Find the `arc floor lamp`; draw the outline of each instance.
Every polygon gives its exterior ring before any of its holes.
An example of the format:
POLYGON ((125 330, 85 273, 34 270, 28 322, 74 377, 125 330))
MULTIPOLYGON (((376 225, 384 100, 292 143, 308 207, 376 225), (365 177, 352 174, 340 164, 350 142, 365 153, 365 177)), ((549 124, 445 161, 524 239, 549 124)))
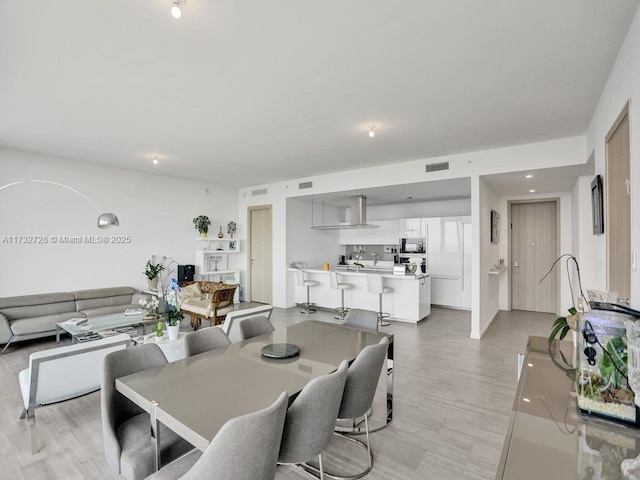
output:
POLYGON ((0 187, 0 191, 13 186, 26 183, 42 183, 54 185, 64 188, 73 192, 80 196, 95 208, 98 212, 100 214, 97 221, 98 228, 103 229, 113 228, 119 226, 119 219, 114 213, 102 213, 95 203, 86 196, 73 188, 63 184, 46 180, 23 180, 21 181, 13 182, 0 187))

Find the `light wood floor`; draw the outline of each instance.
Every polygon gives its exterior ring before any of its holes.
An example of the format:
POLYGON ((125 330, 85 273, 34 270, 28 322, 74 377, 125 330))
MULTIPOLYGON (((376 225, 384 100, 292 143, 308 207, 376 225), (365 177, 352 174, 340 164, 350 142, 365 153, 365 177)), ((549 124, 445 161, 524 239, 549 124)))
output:
MULTIPOLYGON (((547 335, 555 316, 525 312, 500 312, 480 341, 470 339, 470 312, 434 308, 428 318, 417 325, 395 323, 383 329, 395 333, 395 376, 394 421, 391 426, 370 436, 376 457, 374 469, 366 478, 374 480, 399 479, 415 480, 420 479, 494 479, 516 388, 516 353, 523 353, 528 335, 547 335)), ((18 371, 27 367, 29 353, 56 346, 53 338, 19 343, 0 358, 0 479, 112 479, 103 458, 99 392, 58 404, 39 408, 36 413, 41 452, 31 456, 26 423, 18 419, 22 406, 17 379, 18 371)), ((335 440, 329 451, 339 457, 336 464, 346 468, 364 458, 363 453, 345 445, 345 441, 335 440)), ((276 310, 271 318, 277 328, 307 319, 296 309, 276 310)), ((277 479, 306 478, 291 467, 278 467, 277 479)), ((374 408, 374 421, 384 414, 383 392, 379 392, 374 408)), ((322 320, 333 320, 329 313, 320 311, 311 317, 322 320)), ((185 409, 189 404, 189 398, 185 396, 185 409)))

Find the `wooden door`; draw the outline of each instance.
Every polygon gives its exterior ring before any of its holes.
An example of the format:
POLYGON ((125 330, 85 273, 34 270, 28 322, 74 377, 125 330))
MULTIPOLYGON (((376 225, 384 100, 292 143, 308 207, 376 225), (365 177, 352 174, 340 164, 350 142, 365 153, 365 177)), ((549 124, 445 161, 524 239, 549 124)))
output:
POLYGON ((614 124, 606 138, 606 153, 605 192, 607 207, 607 213, 604 224, 607 237, 607 290, 618 292, 619 299, 629 299, 630 295, 631 269, 631 231, 630 227, 631 219, 630 192, 630 150, 629 127, 628 104, 614 124))
POLYGON ((250 301, 272 304, 272 211, 271 206, 262 206, 249 208, 249 236, 250 240, 249 251, 250 301))
POLYGON ((557 242, 557 201, 545 201, 543 202, 511 204, 511 281, 512 309, 542 312, 557 313, 558 268, 542 282, 539 283, 558 256, 557 242))

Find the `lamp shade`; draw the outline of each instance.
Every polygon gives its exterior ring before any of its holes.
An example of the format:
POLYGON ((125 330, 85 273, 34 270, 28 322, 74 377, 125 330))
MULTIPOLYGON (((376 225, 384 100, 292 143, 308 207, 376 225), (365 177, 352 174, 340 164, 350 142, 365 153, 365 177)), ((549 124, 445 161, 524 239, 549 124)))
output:
POLYGON ((98 221, 98 228, 103 229, 113 228, 119 226, 119 219, 115 214, 111 213, 104 213, 99 216, 98 221))

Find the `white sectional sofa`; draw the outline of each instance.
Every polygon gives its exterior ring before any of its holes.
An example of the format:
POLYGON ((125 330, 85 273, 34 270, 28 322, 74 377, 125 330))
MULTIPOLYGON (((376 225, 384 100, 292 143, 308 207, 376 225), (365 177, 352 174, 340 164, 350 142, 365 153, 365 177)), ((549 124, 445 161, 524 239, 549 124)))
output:
POLYGON ((112 287, 106 288, 54 293, 19 296, 0 298, 0 344, 6 344, 3 351, 13 342, 28 339, 56 335, 56 323, 75 318, 88 318, 122 312, 130 308, 139 308, 138 300, 144 296, 131 287, 112 287))

